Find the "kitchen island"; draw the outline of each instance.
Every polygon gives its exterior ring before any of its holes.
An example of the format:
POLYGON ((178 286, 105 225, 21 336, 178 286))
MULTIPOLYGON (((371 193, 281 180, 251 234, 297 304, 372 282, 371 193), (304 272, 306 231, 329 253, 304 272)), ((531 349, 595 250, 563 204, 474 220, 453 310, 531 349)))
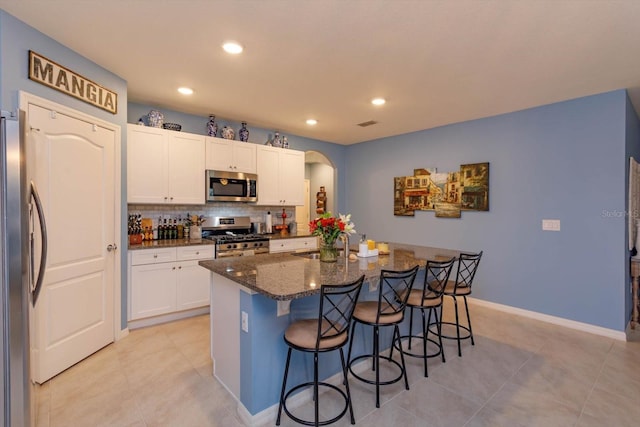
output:
MULTIPOLYGON (((317 318, 320 286, 347 283, 365 274, 365 282, 360 299, 375 299, 381 269, 402 270, 418 265, 422 270, 415 283, 421 284, 426 260, 442 260, 459 256, 458 250, 389 243, 390 254, 346 261, 342 256, 336 263, 324 263, 304 253, 265 254, 261 255, 200 261, 201 266, 211 271, 211 354, 214 361, 214 375, 239 401, 238 413, 247 425, 256 425, 275 420, 287 348, 283 340, 284 331, 291 322, 303 318, 317 318)), ((289 378, 291 384, 305 381, 311 374, 312 361, 304 355, 293 358, 289 378)), ((339 358, 323 354, 320 377, 341 382, 339 358)), ((371 335, 355 329, 354 356, 363 353, 371 346, 371 335)), ((303 392, 300 396, 301 401, 310 398, 303 392)), ((381 342, 390 341, 383 335, 381 342)))

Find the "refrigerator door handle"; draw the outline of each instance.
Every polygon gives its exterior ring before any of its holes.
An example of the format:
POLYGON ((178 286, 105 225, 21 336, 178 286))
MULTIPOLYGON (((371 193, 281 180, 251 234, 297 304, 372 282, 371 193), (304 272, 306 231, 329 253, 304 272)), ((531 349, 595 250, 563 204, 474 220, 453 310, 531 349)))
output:
MULTIPOLYGON (((38 216, 41 233, 41 251, 39 269, 36 281, 31 287, 32 301, 33 306, 35 306, 37 300, 41 289, 46 266, 47 250, 48 243, 47 239, 46 222, 42 205, 36 186, 32 180, 31 185, 31 197, 33 198, 38 216)), ((31 268, 32 274, 34 269, 34 257, 33 250, 34 252, 33 237, 31 240, 31 268)), ((33 273, 31 277, 33 278, 33 273)))

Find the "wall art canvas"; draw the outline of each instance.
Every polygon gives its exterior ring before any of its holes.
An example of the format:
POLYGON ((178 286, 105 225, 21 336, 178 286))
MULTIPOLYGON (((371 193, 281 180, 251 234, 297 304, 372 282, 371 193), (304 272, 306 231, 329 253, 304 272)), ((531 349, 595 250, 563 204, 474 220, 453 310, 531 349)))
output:
POLYGON ((436 168, 420 168, 414 169, 414 176, 394 177, 394 215, 401 216, 414 216, 416 210, 434 210, 437 217, 450 218, 461 218, 461 210, 472 210, 489 211, 489 163, 460 165, 460 171, 438 173, 436 168))

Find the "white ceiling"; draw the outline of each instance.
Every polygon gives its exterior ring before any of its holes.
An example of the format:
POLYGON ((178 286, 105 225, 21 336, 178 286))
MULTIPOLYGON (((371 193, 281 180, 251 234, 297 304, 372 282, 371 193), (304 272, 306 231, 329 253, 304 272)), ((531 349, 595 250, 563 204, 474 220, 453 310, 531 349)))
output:
POLYGON ((640 111, 640 0, 479 1, 475 0, 187 0, 0 0, 1 8, 128 81, 128 100, 206 117, 210 114, 264 128, 342 144, 350 144, 499 114, 626 87, 636 108, 640 111), (245 45, 245 53, 232 57, 221 50, 220 45, 231 38, 245 45), (177 86, 191 86, 196 92, 190 98, 177 94, 177 86), (376 95, 388 99, 384 107, 375 107, 368 102, 376 95), (380 123, 364 128, 355 125, 371 119, 380 123), (320 121, 314 128, 304 123, 310 116, 320 121))

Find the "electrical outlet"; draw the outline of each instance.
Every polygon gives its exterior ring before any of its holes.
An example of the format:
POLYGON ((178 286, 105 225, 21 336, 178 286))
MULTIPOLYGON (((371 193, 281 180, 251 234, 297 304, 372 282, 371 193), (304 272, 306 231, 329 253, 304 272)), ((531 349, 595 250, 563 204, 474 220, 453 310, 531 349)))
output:
POLYGON ((542 222, 542 230, 549 231, 560 231, 560 220, 558 219, 543 219, 542 222))
POLYGON ((241 316, 241 330, 248 333, 248 313, 244 311, 242 311, 241 316))
POLYGON ((291 300, 282 301, 278 300, 277 303, 277 317, 278 317, 289 314, 290 312, 290 306, 291 300))

